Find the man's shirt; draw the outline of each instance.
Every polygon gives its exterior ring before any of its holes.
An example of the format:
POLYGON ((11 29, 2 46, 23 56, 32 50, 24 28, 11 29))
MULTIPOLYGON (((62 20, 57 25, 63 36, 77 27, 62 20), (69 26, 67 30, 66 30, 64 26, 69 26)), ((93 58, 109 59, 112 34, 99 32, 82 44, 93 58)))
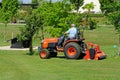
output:
POLYGON ((70 28, 66 33, 70 34, 69 35, 69 38, 75 38, 75 36, 77 32, 76 28, 74 27, 70 28))

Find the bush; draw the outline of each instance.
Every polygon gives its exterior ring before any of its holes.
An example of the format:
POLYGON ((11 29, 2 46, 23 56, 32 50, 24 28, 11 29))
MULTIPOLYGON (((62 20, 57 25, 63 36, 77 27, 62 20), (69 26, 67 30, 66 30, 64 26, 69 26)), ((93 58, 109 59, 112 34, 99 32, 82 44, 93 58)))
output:
POLYGON ((89 22, 90 31, 91 30, 96 29, 97 23, 97 21, 95 20, 90 19, 89 22))
MULTIPOLYGON (((104 14, 89 14, 89 17, 104 17, 104 14)), ((88 14, 83 13, 85 14, 79 14, 85 16, 88 14)))
POLYGON ((28 15, 28 12, 23 10, 20 10, 18 13, 18 19, 21 20, 25 20, 27 15, 28 15))

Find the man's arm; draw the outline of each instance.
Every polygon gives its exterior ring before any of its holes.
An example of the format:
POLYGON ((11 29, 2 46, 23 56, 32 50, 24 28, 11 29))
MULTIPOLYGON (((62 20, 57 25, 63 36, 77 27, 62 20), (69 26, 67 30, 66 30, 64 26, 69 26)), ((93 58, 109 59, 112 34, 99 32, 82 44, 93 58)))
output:
POLYGON ((64 34, 68 34, 70 32, 70 28, 69 30, 64 33, 64 34))

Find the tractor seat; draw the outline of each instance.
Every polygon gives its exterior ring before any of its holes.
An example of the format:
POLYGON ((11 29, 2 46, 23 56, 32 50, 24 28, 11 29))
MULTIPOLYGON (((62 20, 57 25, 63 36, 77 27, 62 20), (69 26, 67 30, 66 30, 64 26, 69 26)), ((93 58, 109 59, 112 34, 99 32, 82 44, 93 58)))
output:
POLYGON ((80 29, 78 28, 76 28, 77 32, 75 36, 75 39, 80 39, 80 29))

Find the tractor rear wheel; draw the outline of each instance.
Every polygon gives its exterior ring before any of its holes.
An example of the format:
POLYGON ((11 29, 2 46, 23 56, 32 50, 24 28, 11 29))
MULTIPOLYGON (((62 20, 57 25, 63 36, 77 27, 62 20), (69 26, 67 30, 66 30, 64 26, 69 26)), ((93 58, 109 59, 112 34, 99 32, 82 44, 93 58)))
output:
POLYGON ((68 43, 65 47, 64 49, 64 53, 66 57, 66 58, 71 59, 78 59, 80 57, 81 53, 81 49, 80 45, 74 42, 70 42, 72 43, 68 43))
POLYGON ((42 49, 39 54, 40 58, 45 59, 46 59, 50 58, 50 54, 48 50, 46 49, 42 49))

